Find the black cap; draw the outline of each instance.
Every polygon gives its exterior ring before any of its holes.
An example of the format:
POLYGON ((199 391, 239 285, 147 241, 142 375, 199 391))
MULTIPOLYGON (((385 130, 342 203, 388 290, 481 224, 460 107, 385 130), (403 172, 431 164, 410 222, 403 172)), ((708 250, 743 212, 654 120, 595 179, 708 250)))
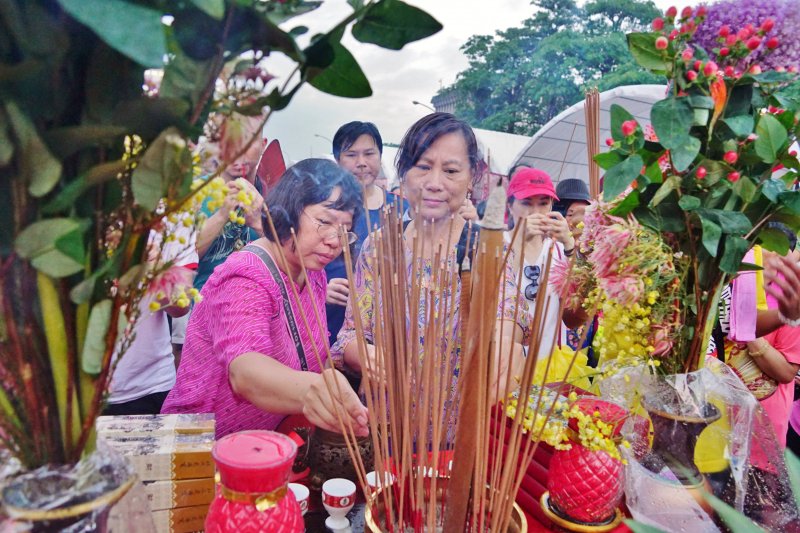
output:
POLYGON ((559 182, 556 187, 556 194, 561 201, 566 204, 570 203, 573 201, 584 201, 588 203, 592 200, 586 183, 579 179, 567 179, 559 182))

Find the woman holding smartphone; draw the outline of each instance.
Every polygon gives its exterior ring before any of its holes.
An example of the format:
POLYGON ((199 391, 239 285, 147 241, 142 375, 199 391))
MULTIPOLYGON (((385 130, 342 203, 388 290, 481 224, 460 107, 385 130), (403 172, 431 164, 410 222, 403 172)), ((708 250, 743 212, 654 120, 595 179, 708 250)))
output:
MULTIPOLYGON (((554 244, 551 265, 558 259, 564 259, 574 254, 575 240, 565 218, 559 213, 552 210, 554 201, 558 200, 551 178, 543 171, 522 166, 513 174, 507 190, 510 219, 511 224, 526 224, 520 228, 512 246, 516 259, 512 261, 516 279, 520 279, 520 257, 522 257, 522 295, 528 302, 529 313, 533 316, 537 296, 546 298, 539 348, 539 359, 544 360, 549 357, 552 349, 564 345, 567 327, 575 327, 581 323, 581 317, 566 310, 564 316, 565 327, 559 317, 559 295, 554 287, 540 287, 540 281, 546 267, 547 250, 554 244)), ((511 244, 512 231, 506 231, 506 242, 511 244)))

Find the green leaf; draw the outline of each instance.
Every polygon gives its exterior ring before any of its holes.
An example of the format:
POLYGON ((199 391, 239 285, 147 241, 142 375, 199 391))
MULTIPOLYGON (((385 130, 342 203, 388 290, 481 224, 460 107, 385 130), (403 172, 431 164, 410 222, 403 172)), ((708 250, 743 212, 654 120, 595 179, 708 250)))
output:
POLYGON ((615 198, 627 188, 640 173, 643 163, 642 158, 638 155, 634 155, 616 165, 607 171, 603 180, 603 197, 607 202, 615 198))
MULTIPOLYGON (((17 237, 14 243, 15 250, 19 256, 29 260, 34 268, 55 278, 60 278, 79 272, 84 269, 83 260, 76 260, 74 250, 76 246, 75 237, 69 235, 75 232, 83 234, 88 226, 88 220, 71 218, 52 218, 38 221, 25 228, 17 237), (57 246, 57 242, 66 236, 65 240, 61 242, 60 248, 66 248, 69 253, 65 253, 57 246)), ((84 243, 79 243, 82 251, 84 243)))
POLYGON ((677 171, 682 172, 689 168, 699 153, 701 146, 701 141, 694 137, 687 137, 681 145, 672 149, 671 154, 672 161, 674 166, 677 171))
POLYGON ((161 133, 147 148, 141 160, 132 175, 132 189, 135 202, 151 211, 155 209, 161 199, 164 195, 171 176, 169 172, 172 168, 169 162, 174 161, 175 146, 171 144, 171 139, 181 139, 179 132, 176 128, 169 128, 161 133))
POLYGON ((685 195, 680 198, 678 203, 681 208, 685 211, 691 211, 699 208, 702 204, 701 199, 697 197, 689 195, 685 195))
POLYGON ((359 98, 371 96, 372 90, 365 75, 353 56, 340 42, 330 43, 334 55, 332 63, 318 73, 314 73, 313 77, 309 76, 309 83, 320 91, 337 96, 352 98, 359 98))
POLYGON ((192 106, 196 106, 199 102, 203 95, 212 72, 215 67, 214 59, 200 60, 194 60, 181 51, 176 51, 171 57, 164 69, 164 75, 159 90, 159 98, 170 98, 181 99, 187 102, 192 106))
POLYGON ((196 7, 204 12, 211 17, 216 19, 221 20, 225 14, 225 0, 190 0, 196 7))
POLYGON ((792 214, 800 215, 800 191, 786 191, 778 194, 778 203, 788 209, 792 214))
POLYGON ((640 205, 640 192, 635 189, 629 193, 616 207, 611 210, 612 215, 620 217, 625 217, 640 205))
POLYGON ((594 160, 598 165, 601 169, 607 170, 622 161, 623 157, 615 151, 611 151, 600 153, 594 156, 594 160))
POLYGON ((704 492, 703 497, 714 509, 722 520, 734 531, 738 533, 764 533, 764 530, 757 525, 746 516, 712 494, 704 492))
POLYGON ((771 202, 777 202, 780 194, 786 191, 786 186, 782 180, 778 178, 771 178, 764 181, 761 186, 761 191, 767 199, 768 198, 771 202))
POLYGON ((112 301, 109 299, 104 299, 96 303, 92 308, 89 316, 84 345, 81 356, 81 368, 88 374, 97 376, 102 369, 102 363, 106 347, 105 341, 110 322, 112 309, 112 301))
POLYGON ((756 75, 750 74, 752 78, 761 84, 766 84, 779 83, 796 80, 798 74, 790 72, 780 72, 772 70, 769 70, 756 75))
POLYGON ((744 238, 734 235, 729 235, 725 237, 723 254, 720 263, 720 268, 724 273, 733 274, 737 273, 740 265, 743 259, 750 247, 750 243, 744 238))
POLYGON ((624 521, 625 525, 629 527, 633 533, 665 533, 664 530, 658 528, 653 526, 641 523, 631 519, 625 519, 624 521))
POLYGON ((731 130, 737 137, 742 138, 746 137, 753 132, 754 124, 754 116, 747 114, 749 115, 740 115, 726 118, 722 120, 731 130))
POLYGON ((621 106, 613 103, 610 109, 611 129, 612 138, 616 141, 624 141, 626 137, 622 134, 621 127, 622 123, 629 120, 636 120, 631 113, 621 106))
POLYGON ((702 243, 704 247, 712 257, 716 257, 718 252, 719 242, 722 235, 722 231, 719 225, 712 221, 701 216, 700 219, 702 230, 702 243))
POLYGON ((658 206, 668 195, 674 191, 679 189, 681 184, 681 178, 675 175, 671 175, 662 183, 651 200, 650 205, 654 207, 658 206))
POLYGON ((735 183, 734 183, 732 188, 735 194, 741 198, 744 201, 749 203, 753 201, 756 196, 757 191, 757 187, 750 178, 743 176, 735 183))
POLYGON ((666 148, 672 150, 686 144, 687 138, 691 138, 690 131, 693 121, 693 109, 688 97, 671 97, 655 103, 651 109, 651 122, 660 143, 666 148))
POLYGON ((765 162, 770 164, 776 161, 781 150, 788 140, 788 135, 786 130, 780 122, 773 116, 769 114, 764 114, 760 118, 756 127, 756 132, 758 136, 754 143, 755 150, 758 156, 765 162))
POLYGON ((163 63, 163 58, 166 53, 165 28, 161 20, 162 12, 121 0, 58 0, 66 12, 95 32, 98 36, 110 46, 144 67, 160 67, 163 63))
POLYGON ((13 101, 6 101, 5 107, 11 129, 16 137, 19 163, 19 172, 21 176, 28 184, 28 190, 33 197, 40 197, 46 195, 58 182, 61 176, 62 168, 61 162, 53 156, 38 134, 34 125, 23 111, 13 101))
POLYGON ((663 172, 661 168, 658 160, 657 160, 647 167, 644 174, 646 176, 650 183, 656 183, 654 184, 662 183, 663 179, 663 172))
POLYGON ((55 248, 66 256, 79 263, 85 263, 85 249, 83 241, 84 228, 80 228, 59 237, 55 242, 55 248))
POLYGON ((83 125, 70 127, 57 128, 46 131, 43 135, 45 141, 56 157, 63 159, 83 149, 99 146, 109 147, 116 141, 118 137, 125 133, 126 129, 120 126, 100 125, 83 125))
POLYGON ((627 38, 628 46, 631 53, 638 64, 646 69, 659 73, 666 73, 668 66, 663 53, 655 48, 655 41, 661 35, 658 33, 628 33, 627 38))
POLYGON ((787 447, 784 451, 784 455, 789 478, 798 508, 800 508, 800 459, 795 455, 787 447))
POLYGON ((399 0, 382 0, 369 6, 363 16, 352 28, 352 34, 358 41, 375 44, 384 48, 395 50, 400 50, 407 44, 430 36, 440 31, 443 26, 434 18, 424 11, 399 0))
POLYGON ((57 193, 55 197, 42 207, 42 213, 47 214, 54 214, 68 210, 73 206, 75 202, 85 191, 94 186, 114 178, 125 169, 126 164, 122 159, 103 163, 91 168, 88 172, 79 176, 73 180, 57 193))
POLYGON ((760 232, 757 238, 759 243, 767 250, 775 252, 782 256, 786 255, 789 252, 790 244, 787 236, 784 232, 777 229, 767 228, 760 232))
POLYGON ((699 216, 707 218, 719 224, 724 234, 743 235, 752 229, 752 224, 745 214, 737 211, 728 211, 721 209, 698 209, 696 212, 699 216))

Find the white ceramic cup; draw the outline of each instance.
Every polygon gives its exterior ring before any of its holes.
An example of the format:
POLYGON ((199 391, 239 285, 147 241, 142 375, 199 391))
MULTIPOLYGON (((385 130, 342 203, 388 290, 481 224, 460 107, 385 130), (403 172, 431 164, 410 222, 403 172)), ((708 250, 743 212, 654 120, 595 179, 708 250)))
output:
MULTIPOLYGON (((378 475, 374 470, 366 474, 366 481, 370 489, 370 490, 374 491, 380 488, 379 485, 379 481, 381 481, 378 475)), ((396 479, 394 475, 389 472, 384 472, 382 483, 381 487, 387 487, 393 484, 396 479)))
POLYGON ((356 496, 356 485, 351 481, 341 478, 335 478, 325 481, 322 487, 322 498, 324 507, 330 516, 326 520, 325 524, 329 529, 338 530, 349 527, 350 523, 346 516, 349 511, 353 508, 356 496))
POLYGON ((304 485, 297 483, 289 483, 288 487, 294 495, 301 509, 302 515, 306 514, 308 510, 309 498, 310 493, 308 488, 304 485))

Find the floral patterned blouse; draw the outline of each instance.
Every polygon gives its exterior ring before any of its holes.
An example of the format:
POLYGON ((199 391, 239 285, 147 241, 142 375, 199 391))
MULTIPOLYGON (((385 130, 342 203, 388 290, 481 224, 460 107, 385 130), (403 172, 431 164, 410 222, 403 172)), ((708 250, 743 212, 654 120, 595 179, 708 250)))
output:
MULTIPOLYGON (((452 314, 449 331, 443 333, 439 341, 443 350, 451 354, 450 367, 453 373, 453 387, 455 387, 459 370, 461 346, 459 333, 461 326, 460 314, 461 282, 458 274, 460 266, 457 260, 457 246, 464 246, 468 231, 466 225, 458 245, 454 245, 444 267, 455 274, 456 283, 445 286, 437 286, 433 277, 433 260, 417 258, 418 266, 414 269, 412 249, 408 241, 404 247, 406 273, 411 284, 417 282, 421 286, 418 309, 405 317, 407 331, 411 333, 413 321, 416 320, 419 334, 420 358, 423 354, 429 311, 429 301, 431 310, 452 314), (454 303, 454 310, 449 309, 454 303)), ((357 305, 360 312, 365 336, 368 343, 373 344, 377 317, 376 310, 381 308, 380 295, 376 290, 375 247, 372 235, 365 240, 356 264, 354 275, 355 285, 347 307, 343 326, 331 351, 332 357, 337 366, 342 367, 344 347, 356 339, 353 304, 357 305)), ((528 311, 523 297, 519 303, 525 307, 516 312, 517 283, 509 260, 505 268, 503 283, 506 291, 501 292, 496 317, 511 320, 516 319, 524 332, 528 329, 528 311)), ((411 301, 411 294, 406 298, 411 301)))

